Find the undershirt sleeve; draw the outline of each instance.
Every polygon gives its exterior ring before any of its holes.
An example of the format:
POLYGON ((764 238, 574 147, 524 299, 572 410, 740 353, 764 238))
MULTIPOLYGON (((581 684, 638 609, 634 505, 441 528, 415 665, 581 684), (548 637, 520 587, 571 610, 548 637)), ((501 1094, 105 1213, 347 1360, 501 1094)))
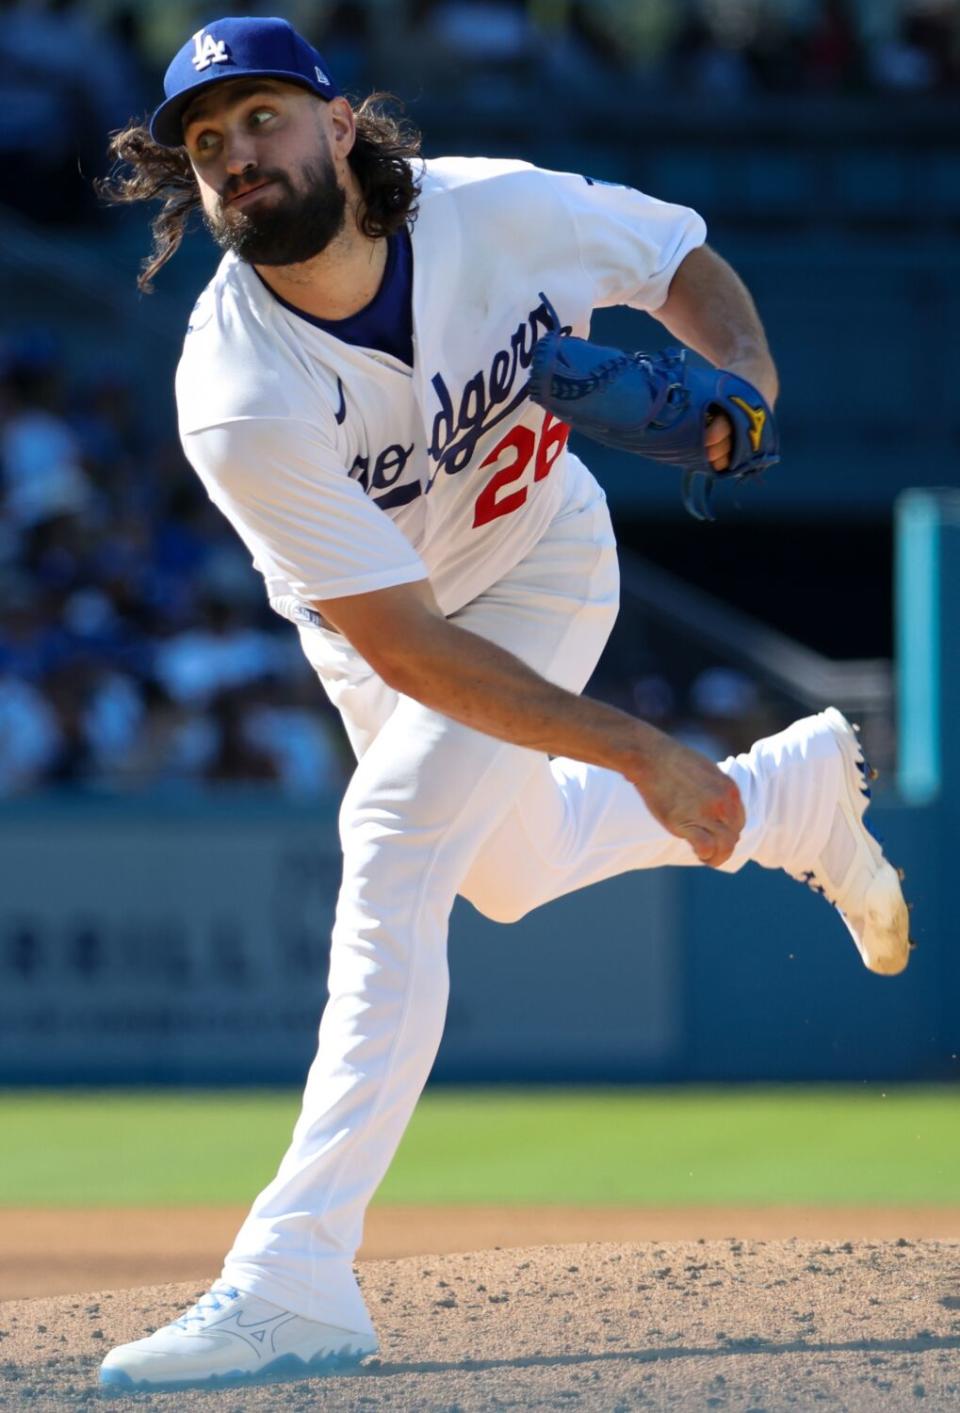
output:
POLYGON ((272 598, 279 591, 310 602, 369 592, 428 578, 423 561, 389 517, 369 501, 361 486, 350 478, 335 452, 312 424, 292 419, 255 417, 234 420, 182 434, 184 451, 217 507, 223 512, 251 552, 255 566, 264 575, 272 598))

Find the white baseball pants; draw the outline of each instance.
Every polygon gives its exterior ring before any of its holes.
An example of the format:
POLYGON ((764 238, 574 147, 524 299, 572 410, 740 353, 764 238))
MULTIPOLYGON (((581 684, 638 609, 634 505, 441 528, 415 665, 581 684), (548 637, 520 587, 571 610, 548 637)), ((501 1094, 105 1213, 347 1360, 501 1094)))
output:
MULTIPOLYGON (((305 1317, 363 1333, 372 1327, 352 1270, 366 1207, 388 1167, 430 1071, 441 1037, 448 994, 447 921, 458 891, 494 920, 509 921, 566 892, 631 869, 698 863, 689 846, 657 825, 634 788, 616 773, 511 746, 453 722, 388 688, 334 635, 304 628, 303 644, 340 711, 360 760, 341 807, 340 824, 344 869, 333 932, 327 1003, 294 1137, 274 1180, 257 1198, 223 1267, 226 1281, 305 1317)), ((592 478, 585 479, 529 557, 454 617, 456 622, 503 646, 551 681, 581 692, 599 658, 617 613, 619 583, 614 540, 604 497, 592 478)), ((812 717, 723 764, 742 792, 747 824, 727 872, 752 859, 768 867, 796 866, 815 858, 831 831, 839 757, 832 739, 812 717)))

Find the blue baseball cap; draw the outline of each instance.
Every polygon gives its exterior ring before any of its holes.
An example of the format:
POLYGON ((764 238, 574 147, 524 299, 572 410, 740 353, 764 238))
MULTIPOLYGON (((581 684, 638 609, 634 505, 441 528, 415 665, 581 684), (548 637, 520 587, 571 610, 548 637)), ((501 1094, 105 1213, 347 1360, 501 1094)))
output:
POLYGON ((282 18, 228 17, 213 22, 196 32, 174 57, 164 76, 165 101, 155 110, 150 122, 150 132, 154 141, 163 146, 174 147, 183 145, 182 118, 185 109, 201 90, 213 84, 244 77, 272 78, 300 85, 328 100, 338 96, 338 90, 331 78, 323 57, 282 18))

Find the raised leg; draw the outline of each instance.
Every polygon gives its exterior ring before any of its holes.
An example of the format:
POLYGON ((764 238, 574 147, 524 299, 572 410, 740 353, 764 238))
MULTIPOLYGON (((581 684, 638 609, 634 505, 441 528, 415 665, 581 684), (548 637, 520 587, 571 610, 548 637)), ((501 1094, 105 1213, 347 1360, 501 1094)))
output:
MULTIPOLYGON (((566 759, 542 760, 502 822, 478 854, 460 890, 482 913, 498 921, 511 922, 553 898, 629 870, 699 864, 689 844, 665 831, 650 814, 637 790, 618 773, 566 759)), ((803 719, 720 765, 738 784, 748 818, 736 852, 721 871, 734 873, 750 860, 767 867, 791 870, 819 853, 830 832, 842 763, 835 738, 821 715, 803 719)))

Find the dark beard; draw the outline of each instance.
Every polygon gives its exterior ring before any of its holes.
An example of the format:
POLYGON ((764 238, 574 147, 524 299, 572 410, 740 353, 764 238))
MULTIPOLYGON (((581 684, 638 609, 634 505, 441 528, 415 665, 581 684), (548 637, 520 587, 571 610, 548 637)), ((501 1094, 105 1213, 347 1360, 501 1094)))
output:
POLYGON ((231 251, 247 263, 268 266, 283 266, 302 263, 321 253, 344 227, 347 195, 339 185, 331 158, 327 154, 320 162, 302 170, 306 190, 298 192, 284 173, 261 171, 247 172, 242 180, 231 181, 223 190, 217 215, 204 215, 204 222, 217 244, 225 251, 231 251), (222 205, 240 186, 256 180, 272 180, 285 189, 283 197, 272 196, 268 205, 261 210, 239 211, 227 215, 222 205))

